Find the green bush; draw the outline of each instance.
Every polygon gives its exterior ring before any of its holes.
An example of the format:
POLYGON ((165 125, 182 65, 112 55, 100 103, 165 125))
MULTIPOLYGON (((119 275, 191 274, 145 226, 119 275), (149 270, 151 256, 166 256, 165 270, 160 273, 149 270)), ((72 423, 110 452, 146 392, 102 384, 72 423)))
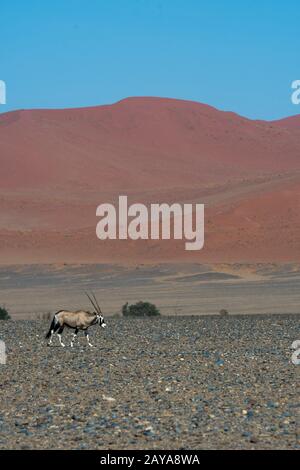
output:
POLYGON ((9 314, 8 313, 8 312, 5 307, 1 307, 0 305, 0 320, 9 320, 11 318, 9 314))
POLYGON ((128 302, 122 306, 122 312, 123 316, 132 317, 158 316, 160 315, 160 312, 155 305, 148 302, 144 302, 140 301, 135 304, 129 305, 128 302))

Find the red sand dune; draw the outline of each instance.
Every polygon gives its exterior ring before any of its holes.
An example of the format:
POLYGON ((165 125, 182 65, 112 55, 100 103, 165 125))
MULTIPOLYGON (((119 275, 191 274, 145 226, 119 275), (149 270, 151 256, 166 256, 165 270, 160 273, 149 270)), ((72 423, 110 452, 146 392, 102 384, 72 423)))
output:
POLYGON ((130 98, 112 105, 78 109, 17 111, 0 115, 0 163, 1 167, 0 224, 0 259, 2 263, 31 262, 122 262, 127 263, 187 260, 210 261, 300 261, 300 171, 300 115, 274 122, 254 121, 198 103, 160 98, 130 98), (128 194, 131 202, 177 202, 190 201, 207 203, 205 248, 199 252, 186 253, 181 242, 129 242, 119 241, 101 242, 95 238, 96 219, 95 211, 98 204, 116 200, 119 194, 128 194))
POLYGON ((282 120, 273 121, 273 125, 275 125, 282 128, 291 129, 298 129, 300 132, 300 115, 294 115, 296 116, 291 116, 286 118, 280 119, 282 120))

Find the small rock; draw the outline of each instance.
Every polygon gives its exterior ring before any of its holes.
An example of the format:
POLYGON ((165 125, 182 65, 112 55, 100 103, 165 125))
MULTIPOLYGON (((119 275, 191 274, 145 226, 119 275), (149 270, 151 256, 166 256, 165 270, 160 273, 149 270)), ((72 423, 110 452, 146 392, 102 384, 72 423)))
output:
POLYGON ((104 395, 102 395, 102 399, 108 402, 115 402, 116 400, 115 398, 104 395))

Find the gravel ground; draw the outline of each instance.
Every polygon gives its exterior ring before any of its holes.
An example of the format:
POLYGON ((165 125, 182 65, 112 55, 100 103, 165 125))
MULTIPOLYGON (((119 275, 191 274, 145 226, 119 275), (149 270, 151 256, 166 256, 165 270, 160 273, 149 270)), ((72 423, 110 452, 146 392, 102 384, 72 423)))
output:
MULTIPOLYGON (((0 449, 8 449, 234 449, 300 449, 300 421, 299 378, 300 366, 292 365, 290 347, 293 341, 300 338, 299 316, 259 316, 202 317, 163 317, 156 319, 136 319, 108 318, 106 331, 96 327, 91 328, 91 339, 95 348, 86 348, 84 335, 80 338, 75 348, 61 348, 56 337, 52 347, 47 347, 44 338, 49 324, 44 321, 3 321, 0 325, 0 338, 6 342, 8 357, 6 365, 0 365, 0 449)), ((69 345, 70 332, 64 334, 69 345)))

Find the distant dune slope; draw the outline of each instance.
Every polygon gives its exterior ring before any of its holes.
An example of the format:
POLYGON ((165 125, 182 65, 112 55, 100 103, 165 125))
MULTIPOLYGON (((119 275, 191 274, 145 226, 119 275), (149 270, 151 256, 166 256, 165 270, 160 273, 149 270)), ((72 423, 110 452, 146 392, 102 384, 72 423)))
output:
POLYGON ((0 260, 4 263, 27 262, 99 262, 103 261, 140 262, 161 260, 250 261, 279 261, 300 260, 300 239, 298 235, 300 222, 300 115, 274 122, 254 121, 198 103, 162 98, 129 98, 112 105, 89 108, 58 110, 29 110, 0 114, 0 163, 1 167, 0 222, 0 260), (115 201, 119 194, 129 194, 131 202, 206 202, 206 247, 199 253, 186 253, 181 242, 99 242, 95 236, 95 209, 100 202, 115 201))
POLYGON ((299 131, 300 133, 300 115, 294 115, 296 116, 291 116, 280 120, 274 121, 273 120, 273 125, 277 126, 278 127, 289 129, 295 129, 299 131))

